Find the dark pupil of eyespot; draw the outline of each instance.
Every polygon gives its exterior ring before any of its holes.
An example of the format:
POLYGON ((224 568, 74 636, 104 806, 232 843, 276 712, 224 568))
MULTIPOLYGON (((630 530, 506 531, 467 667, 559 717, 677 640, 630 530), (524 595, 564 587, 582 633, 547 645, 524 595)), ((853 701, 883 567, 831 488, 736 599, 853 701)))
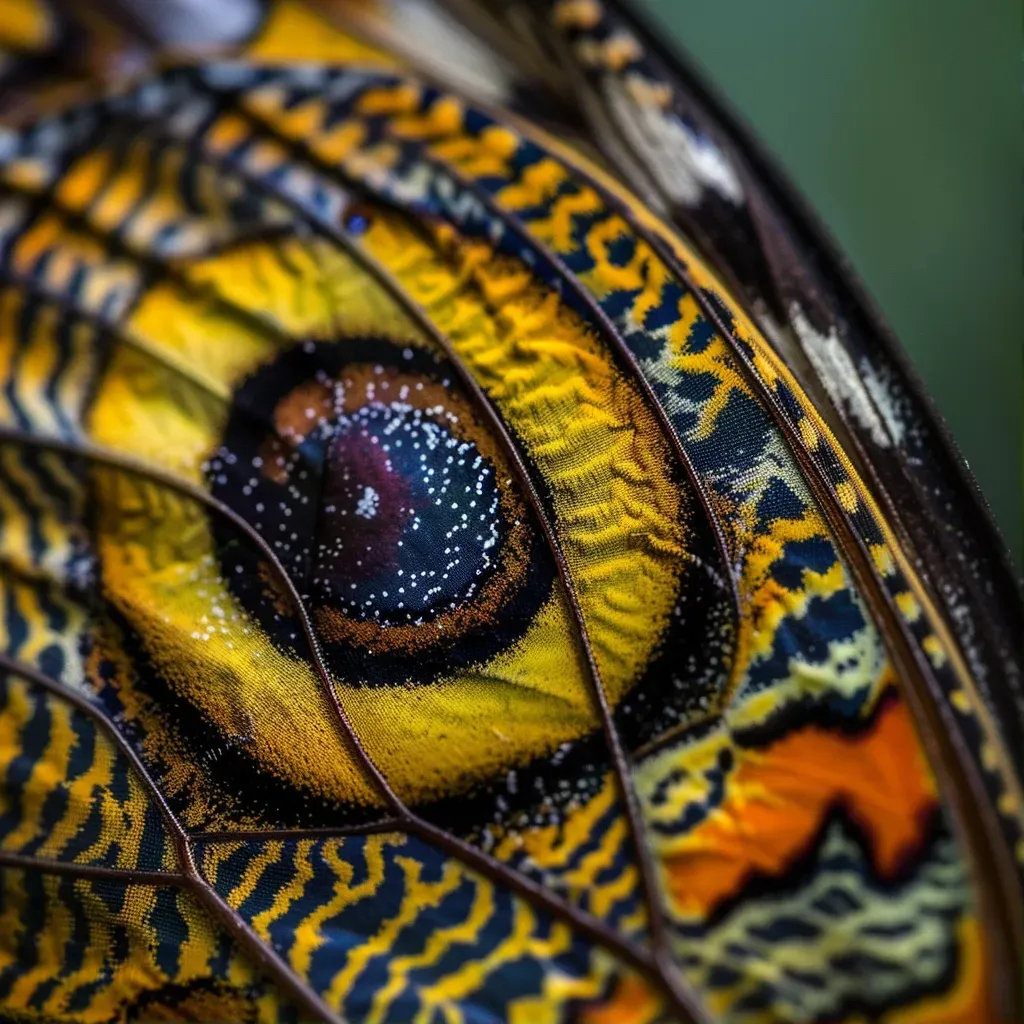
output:
POLYGON ((499 547, 498 493, 492 467, 470 442, 460 439, 424 411, 401 403, 369 405, 338 421, 327 443, 319 510, 311 557, 313 591, 319 602, 342 608, 348 616, 392 622, 415 622, 423 612, 444 611, 472 598, 482 578, 492 566, 499 547))

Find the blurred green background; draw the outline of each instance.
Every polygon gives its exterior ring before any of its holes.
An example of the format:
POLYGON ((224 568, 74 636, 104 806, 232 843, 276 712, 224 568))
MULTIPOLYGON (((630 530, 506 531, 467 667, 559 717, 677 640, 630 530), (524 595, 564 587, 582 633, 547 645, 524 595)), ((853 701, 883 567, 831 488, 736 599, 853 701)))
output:
POLYGON ((767 145, 834 234, 905 346, 989 501, 1020 566, 1024 552, 1021 470, 1024 301, 1021 185, 1024 156, 1020 99, 1021 0, 861 0, 843 3, 790 0, 643 0, 650 14, 670 28, 679 42, 767 145))

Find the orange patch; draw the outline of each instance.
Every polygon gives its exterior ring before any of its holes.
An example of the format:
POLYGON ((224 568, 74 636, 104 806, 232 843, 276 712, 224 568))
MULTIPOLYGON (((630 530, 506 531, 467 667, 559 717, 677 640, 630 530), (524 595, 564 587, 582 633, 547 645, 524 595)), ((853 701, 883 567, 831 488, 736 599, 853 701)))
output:
POLYGON ((867 835, 873 865, 882 877, 891 877, 922 838, 922 829, 939 801, 936 786, 904 702, 891 698, 883 704, 868 730, 852 737, 814 725, 795 730, 764 750, 738 751, 739 764, 730 777, 728 799, 707 820, 664 857, 669 895, 678 914, 705 916, 719 903, 737 892, 751 875, 780 876, 821 828, 830 810, 841 804, 867 835))
POLYGON ((614 993, 608 1001, 586 1007, 581 1012, 578 1019, 581 1024, 647 1024, 659 1018, 663 1008, 662 1002, 652 989, 637 975, 627 974, 617 982, 614 993))

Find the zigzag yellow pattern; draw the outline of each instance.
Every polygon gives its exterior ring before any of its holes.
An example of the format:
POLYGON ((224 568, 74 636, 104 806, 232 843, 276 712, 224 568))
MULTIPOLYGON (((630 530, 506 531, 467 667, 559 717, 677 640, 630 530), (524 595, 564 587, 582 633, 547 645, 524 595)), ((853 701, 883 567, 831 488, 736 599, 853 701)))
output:
POLYGON ((0 869, 0 976, 6 1019, 28 1022, 100 1024, 119 1019, 162 1020, 169 1017, 274 1024, 297 1020, 295 1011, 216 928, 188 895, 179 890, 73 878, 6 868, 0 869), (168 910, 178 922, 177 935, 158 928, 157 921, 166 922, 168 910), (74 950, 77 960, 65 960, 65 949, 74 950))
POLYGON ((0 688, 0 770, 8 782, 0 791, 0 850, 77 863, 146 870, 174 870, 176 858, 157 811, 141 783, 106 735, 81 713, 62 700, 10 676, 0 688), (56 816, 53 807, 63 808, 56 816))

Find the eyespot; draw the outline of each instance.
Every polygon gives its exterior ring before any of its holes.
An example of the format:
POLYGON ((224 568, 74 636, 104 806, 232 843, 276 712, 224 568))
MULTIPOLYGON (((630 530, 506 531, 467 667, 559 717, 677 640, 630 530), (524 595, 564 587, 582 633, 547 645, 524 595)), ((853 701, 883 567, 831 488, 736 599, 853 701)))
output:
MULTIPOLYGON (((332 667, 353 686, 420 685, 465 665, 480 664, 520 639, 551 592, 556 571, 538 526, 525 505, 511 467, 465 397, 454 387, 455 369, 432 354, 380 338, 347 338, 329 343, 302 342, 258 370, 237 389, 222 443, 205 469, 212 494, 252 522, 302 589, 332 667)), ((294 631, 291 612, 268 568, 241 564, 222 538, 222 570, 230 588, 272 636, 294 631)))
MULTIPOLYGON (((276 559, 303 596, 335 694, 365 748, 402 799, 443 818, 457 803, 460 827, 587 798, 575 789, 581 774, 600 784, 604 754, 593 679, 580 643, 586 631, 626 743, 636 746, 706 700, 721 683, 726 620, 714 575, 690 570, 714 556, 688 551, 694 505, 671 466, 657 421, 596 340, 540 285, 521 293, 518 335, 477 296, 455 293, 445 256, 375 209, 364 238, 390 262, 416 261, 409 281, 451 342, 460 372, 363 269, 332 246, 294 237, 247 243, 186 265, 191 291, 160 283, 144 294, 129 327, 145 343, 115 348, 89 421, 95 440, 184 475, 252 526, 265 548, 244 540, 221 514, 174 499, 130 537, 117 526, 129 512, 117 487, 97 487, 98 521, 113 521, 98 547, 106 592, 149 675, 137 681, 160 707, 181 709, 202 725, 203 749, 189 747, 191 732, 139 700, 130 713, 205 827, 228 827, 240 818, 291 823, 327 803, 336 815, 380 803, 340 738, 276 559), (497 433, 460 374, 470 374, 509 432, 497 433), (532 476, 529 494, 512 469, 511 445, 532 476), (577 587, 575 608, 562 581, 554 544, 577 587), (204 756, 210 746, 230 752, 214 762, 204 756), (702 658, 677 656, 699 645, 702 658)), ((489 263, 495 289, 514 295, 524 279, 521 265, 489 263)))

